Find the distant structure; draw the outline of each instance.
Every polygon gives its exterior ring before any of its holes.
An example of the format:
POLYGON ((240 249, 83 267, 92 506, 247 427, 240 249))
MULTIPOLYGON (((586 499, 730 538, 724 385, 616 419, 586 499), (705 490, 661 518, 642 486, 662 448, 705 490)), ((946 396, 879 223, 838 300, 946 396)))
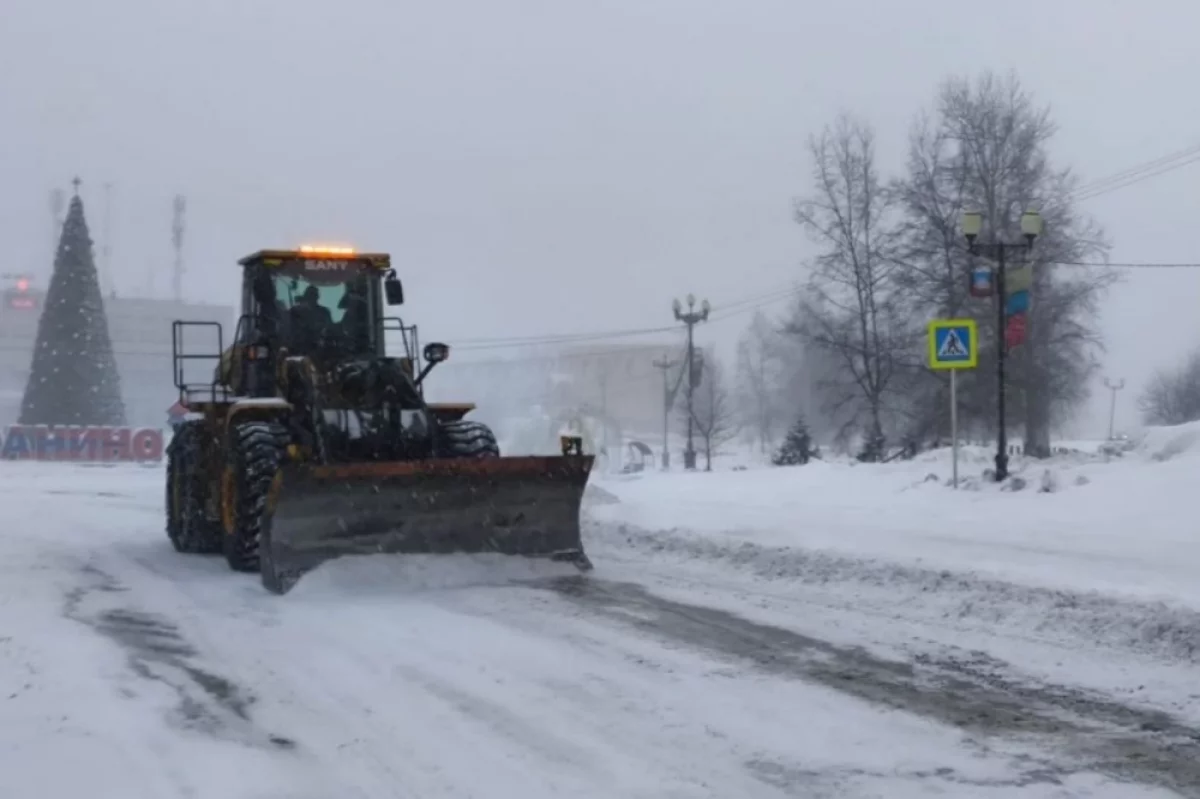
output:
POLYGON ((66 206, 65 193, 62 188, 55 188, 50 191, 49 202, 49 208, 51 215, 51 250, 48 263, 53 263, 56 256, 61 232, 64 220, 63 214, 66 206))
POLYGON ((185 217, 186 213, 186 198, 182 195, 175 195, 173 207, 172 241, 174 249, 173 282, 173 298, 176 303, 182 303, 182 281, 185 267, 184 263, 183 248, 186 225, 185 217))
MULTIPOLYGON (((540 406, 553 414, 569 408, 608 418, 630 435, 646 439, 661 434, 664 397, 661 371, 654 366, 655 360, 680 359, 680 344, 671 340, 621 346, 583 345, 526 352, 506 358, 472 360, 460 358, 455 369, 444 374, 428 389, 432 398, 449 401, 456 396, 505 396, 513 399, 506 405, 503 399, 488 403, 488 411, 501 416, 526 414, 532 406, 540 406)), ((610 438, 609 445, 619 448, 620 443, 610 438)))
POLYGON ((112 270, 112 204, 113 184, 107 181, 104 185, 105 200, 102 224, 102 232, 101 263, 99 274, 103 295, 107 297, 112 296, 115 288, 112 270))

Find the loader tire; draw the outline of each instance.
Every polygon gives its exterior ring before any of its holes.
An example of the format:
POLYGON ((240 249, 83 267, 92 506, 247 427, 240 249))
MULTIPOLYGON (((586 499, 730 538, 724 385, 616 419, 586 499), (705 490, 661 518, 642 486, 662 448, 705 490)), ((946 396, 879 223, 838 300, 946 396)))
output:
POLYGON ((464 420, 443 422, 440 429, 439 446, 439 456, 449 458, 477 458, 500 457, 499 448, 494 434, 488 426, 479 422, 464 420))
POLYGON ((166 530, 168 538, 177 552, 192 554, 214 554, 221 551, 220 527, 206 513, 207 480, 203 470, 203 423, 198 421, 182 423, 177 429, 167 450, 166 511, 166 530))
POLYGON ((223 550, 230 569, 241 572, 254 572, 260 569, 259 549, 260 537, 273 511, 274 493, 278 487, 277 477, 288 439, 287 430, 278 423, 254 421, 235 424, 230 432, 226 464, 222 476, 222 496, 223 550))

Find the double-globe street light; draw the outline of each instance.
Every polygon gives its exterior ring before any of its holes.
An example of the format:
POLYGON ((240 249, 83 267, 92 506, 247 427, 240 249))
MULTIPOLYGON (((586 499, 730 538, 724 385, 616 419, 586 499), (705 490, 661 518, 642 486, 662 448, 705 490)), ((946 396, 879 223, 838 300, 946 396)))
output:
POLYGON ((1043 220, 1039 213, 1030 209, 1021 216, 1020 227, 1025 240, 1016 244, 999 241, 993 231, 993 241, 984 243, 977 242, 983 227, 983 214, 975 211, 965 212, 962 217, 962 232, 967 240, 969 253, 973 256, 983 255, 996 261, 997 329, 996 333, 998 406, 997 451, 995 462, 995 480, 1000 483, 1008 477, 1008 461, 1005 410, 1006 315, 1007 308, 1006 287, 1006 254, 1011 249, 1019 250, 1026 258, 1032 250, 1036 238, 1042 234, 1043 220))

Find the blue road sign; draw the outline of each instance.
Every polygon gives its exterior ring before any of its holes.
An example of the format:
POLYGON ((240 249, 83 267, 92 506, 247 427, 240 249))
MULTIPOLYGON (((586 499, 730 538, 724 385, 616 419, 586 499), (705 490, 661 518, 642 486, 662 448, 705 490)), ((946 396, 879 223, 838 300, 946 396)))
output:
POLYGON ((978 342, 976 321, 969 319, 931 320, 928 329, 929 351, 929 365, 931 369, 970 369, 977 367, 978 357, 978 342))

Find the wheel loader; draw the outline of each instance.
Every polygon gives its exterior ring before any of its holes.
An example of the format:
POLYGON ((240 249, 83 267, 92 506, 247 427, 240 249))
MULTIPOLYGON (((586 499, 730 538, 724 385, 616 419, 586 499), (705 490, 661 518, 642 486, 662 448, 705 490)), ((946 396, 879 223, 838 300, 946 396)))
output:
POLYGON ((404 290, 387 254, 360 254, 349 248, 307 247, 291 250, 262 250, 242 259, 242 310, 228 348, 217 322, 173 322, 173 381, 188 412, 167 449, 166 533, 177 552, 223 554, 232 570, 259 573, 265 589, 284 594, 307 572, 327 560, 347 555, 488 552, 566 561, 585 571, 591 568, 580 537, 581 500, 593 463, 578 437, 562 436, 560 456, 502 457, 491 429, 466 417, 474 404, 426 402, 424 384, 432 369, 449 358, 449 346, 438 342, 419 347, 416 326, 385 315, 385 308, 403 304, 404 290), (216 352, 192 353, 184 345, 189 333, 215 333, 216 352), (192 380, 187 367, 215 361, 211 379, 192 380), (403 342, 404 353, 389 354, 384 340, 389 331, 403 342))

